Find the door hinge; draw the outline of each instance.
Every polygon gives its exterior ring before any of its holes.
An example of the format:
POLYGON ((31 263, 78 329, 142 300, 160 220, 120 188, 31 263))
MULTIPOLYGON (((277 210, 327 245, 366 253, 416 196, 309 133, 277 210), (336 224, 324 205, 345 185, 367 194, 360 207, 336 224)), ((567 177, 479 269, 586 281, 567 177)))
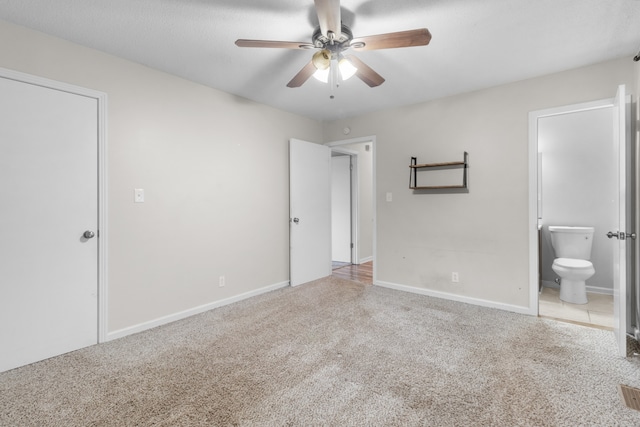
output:
POLYGON ((354 244, 352 243, 350 243, 350 248, 353 249, 354 248, 354 244))

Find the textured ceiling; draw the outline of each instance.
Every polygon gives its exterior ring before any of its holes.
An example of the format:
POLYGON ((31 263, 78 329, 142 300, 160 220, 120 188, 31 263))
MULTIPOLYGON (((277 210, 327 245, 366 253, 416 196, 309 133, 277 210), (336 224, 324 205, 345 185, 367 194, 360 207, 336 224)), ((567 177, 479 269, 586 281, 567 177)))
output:
POLYGON ((237 38, 309 42, 318 21, 313 0, 0 0, 0 18, 115 55, 234 94, 319 120, 328 120, 353 116, 372 111, 420 102, 622 57, 632 58, 640 47, 640 0, 341 0, 342 22, 351 27, 355 37, 427 27, 434 36, 429 46, 357 52, 357 56, 385 78, 387 82, 372 89, 355 77, 345 82, 331 93, 330 87, 311 78, 301 88, 287 88, 286 84, 310 59, 312 51, 277 49, 240 48, 233 43, 237 38))

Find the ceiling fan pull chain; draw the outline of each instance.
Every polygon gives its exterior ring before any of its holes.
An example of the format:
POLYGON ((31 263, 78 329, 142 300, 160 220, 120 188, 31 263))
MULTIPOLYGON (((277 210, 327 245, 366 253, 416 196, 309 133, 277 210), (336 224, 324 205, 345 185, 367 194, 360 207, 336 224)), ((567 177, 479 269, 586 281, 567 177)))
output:
POLYGON ((335 98, 334 93, 334 88, 336 84, 336 76, 335 74, 336 68, 333 63, 333 61, 331 61, 329 77, 330 87, 331 87, 330 92, 330 99, 334 99, 335 98))

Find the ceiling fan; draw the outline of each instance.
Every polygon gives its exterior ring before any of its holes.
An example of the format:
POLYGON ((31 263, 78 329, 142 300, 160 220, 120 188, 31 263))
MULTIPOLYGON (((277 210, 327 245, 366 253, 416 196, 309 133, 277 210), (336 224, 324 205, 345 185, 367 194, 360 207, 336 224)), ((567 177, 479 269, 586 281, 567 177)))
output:
POLYGON ((428 45, 432 36, 426 28, 369 36, 354 38, 350 28, 341 22, 340 0, 314 0, 319 22, 319 26, 312 35, 312 42, 296 42, 240 39, 236 40, 235 45, 242 47, 301 49, 321 49, 312 56, 312 60, 300 70, 287 85, 290 89, 302 86, 312 75, 322 81, 328 81, 332 60, 337 62, 343 81, 354 74, 370 87, 380 86, 385 81, 383 77, 354 55, 343 55, 346 50, 351 49, 359 51, 418 46, 428 45))

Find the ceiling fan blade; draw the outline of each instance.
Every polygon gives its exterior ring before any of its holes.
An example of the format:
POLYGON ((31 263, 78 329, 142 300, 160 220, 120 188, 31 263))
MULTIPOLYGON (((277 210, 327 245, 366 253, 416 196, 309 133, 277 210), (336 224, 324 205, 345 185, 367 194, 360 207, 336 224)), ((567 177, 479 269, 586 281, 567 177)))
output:
POLYGON ((431 35, 427 28, 420 29, 412 30, 355 38, 351 42, 351 47, 359 51, 362 50, 369 50, 393 48, 420 46, 428 45, 431 39, 431 35), (361 43, 365 44, 361 47, 357 45, 361 43))
POLYGON ((328 33, 331 32, 335 34, 335 38, 339 39, 341 35, 341 17, 340 0, 314 0, 317 14, 318 16, 320 28, 323 35, 328 37, 328 33))
POLYGON ((237 39, 235 44, 240 47, 270 48, 302 49, 311 49, 315 47, 314 45, 306 42, 295 42, 279 41, 257 40, 237 39))
POLYGON ((310 62, 303 67, 293 78, 287 85, 287 87, 296 88, 302 86, 315 72, 317 70, 315 66, 311 60, 310 62))
POLYGON ((354 56, 348 56, 347 59, 357 68, 356 75, 359 78, 369 86, 374 87, 378 86, 384 83, 385 79, 362 61, 358 58, 354 56))

